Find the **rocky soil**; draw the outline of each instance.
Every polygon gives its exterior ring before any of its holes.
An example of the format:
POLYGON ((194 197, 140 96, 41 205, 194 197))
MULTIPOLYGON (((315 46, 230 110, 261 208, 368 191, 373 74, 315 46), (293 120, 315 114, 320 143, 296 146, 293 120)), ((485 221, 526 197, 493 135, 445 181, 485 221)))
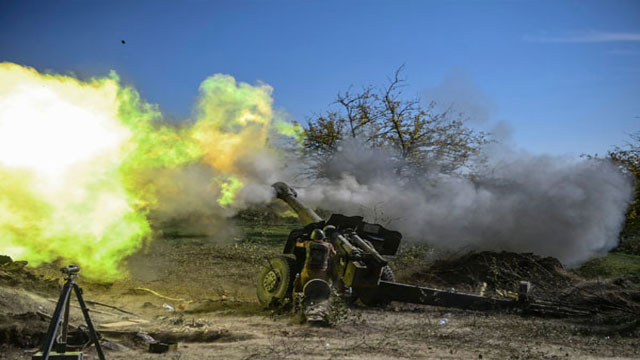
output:
MULTIPOLYGON (((223 245, 195 240, 159 240, 146 252, 130 260, 130 276, 112 284, 99 284, 80 278, 87 300, 91 300, 92 316, 102 335, 108 359, 369 359, 640 359, 640 333, 637 322, 637 284, 629 280, 584 281, 567 272, 553 259, 538 258, 528 254, 480 253, 432 264, 416 271, 409 277, 415 283, 477 293, 482 290, 494 296, 503 290, 512 291, 513 281, 520 278, 533 281, 532 294, 547 300, 562 299, 566 302, 598 310, 603 314, 585 318, 541 318, 494 312, 479 312, 393 303, 385 309, 350 306, 338 301, 331 315, 332 327, 318 328, 300 324, 299 318, 288 313, 278 313, 261 309, 254 295, 255 274, 270 250, 250 245, 223 245), (160 354, 148 353, 148 338, 179 343, 176 351, 160 354), (626 316, 617 320, 611 314, 626 316)), ((32 269, 6 262, 0 266, 0 359, 29 359, 41 342, 55 303, 59 281, 50 269, 32 269)), ((79 309, 72 308, 71 323, 75 326, 83 324, 79 309)), ((85 350, 88 358, 97 359, 93 348, 85 350)))

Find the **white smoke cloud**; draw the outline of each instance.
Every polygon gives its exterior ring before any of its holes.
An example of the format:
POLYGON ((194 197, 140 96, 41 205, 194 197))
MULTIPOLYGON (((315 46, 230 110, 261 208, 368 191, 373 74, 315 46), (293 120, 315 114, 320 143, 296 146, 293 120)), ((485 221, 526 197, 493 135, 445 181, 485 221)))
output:
POLYGON ((487 124, 491 119, 491 117, 497 106, 489 95, 485 93, 469 74, 459 68, 451 72, 436 86, 423 89, 420 96, 427 102, 435 102, 438 109, 442 111, 450 109, 455 112, 464 114, 472 122, 476 124, 487 124))
POLYGON ((507 156, 489 158, 489 167, 472 178, 439 174, 431 175, 406 183, 388 173, 384 176, 368 177, 359 176, 357 167, 344 172, 339 180, 310 185, 300 190, 301 199, 317 206, 350 215, 362 214, 372 221, 379 221, 402 232, 407 237, 426 242, 440 249, 453 250, 504 250, 520 252, 533 252, 540 255, 556 257, 568 265, 577 265, 595 255, 604 253, 618 245, 618 235, 631 194, 631 183, 612 163, 598 160, 572 160, 561 157, 541 156, 512 152, 507 156))

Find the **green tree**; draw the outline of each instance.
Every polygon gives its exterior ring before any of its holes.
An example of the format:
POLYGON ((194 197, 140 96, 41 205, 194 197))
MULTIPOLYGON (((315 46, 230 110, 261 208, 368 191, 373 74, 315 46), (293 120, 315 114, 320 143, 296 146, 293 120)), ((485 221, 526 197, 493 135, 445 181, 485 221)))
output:
POLYGON ((607 154, 610 159, 621 166, 622 170, 632 175, 635 180, 634 193, 634 198, 627 211, 626 217, 626 221, 621 234, 621 243, 619 249, 621 251, 640 255, 640 131, 630 135, 631 141, 628 142, 625 147, 616 147, 607 154))
POLYGON ((406 80, 400 76, 404 67, 400 67, 382 88, 367 86, 360 91, 353 92, 351 88, 343 93, 338 93, 335 103, 337 109, 309 119, 305 129, 304 152, 311 161, 317 176, 324 176, 323 170, 339 148, 340 142, 356 139, 368 147, 385 149, 391 153, 395 172, 400 175, 407 175, 437 167, 442 172, 453 172, 464 166, 488 141, 487 134, 475 131, 465 125, 463 114, 454 114, 451 108, 441 112, 436 112, 436 104, 432 103, 425 107, 417 98, 404 97, 403 90, 406 80))

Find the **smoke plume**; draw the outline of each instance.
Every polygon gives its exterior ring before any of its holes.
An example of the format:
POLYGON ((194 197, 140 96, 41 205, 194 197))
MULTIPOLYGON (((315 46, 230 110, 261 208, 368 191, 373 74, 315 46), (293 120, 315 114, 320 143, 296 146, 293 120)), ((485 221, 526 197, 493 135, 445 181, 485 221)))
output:
POLYGON ((363 214, 369 221, 378 222, 400 231, 407 237, 427 243, 437 248, 452 251, 485 250, 503 250, 534 253, 558 258, 567 265, 577 265, 595 255, 606 253, 618 244, 618 236, 632 189, 630 180, 607 160, 577 160, 558 156, 534 155, 497 145, 487 148, 486 163, 472 174, 453 175, 434 172, 410 178, 400 178, 388 167, 384 152, 368 150, 362 144, 346 143, 326 168, 331 169, 329 178, 303 187, 299 192, 302 199, 322 208, 351 215, 363 214))

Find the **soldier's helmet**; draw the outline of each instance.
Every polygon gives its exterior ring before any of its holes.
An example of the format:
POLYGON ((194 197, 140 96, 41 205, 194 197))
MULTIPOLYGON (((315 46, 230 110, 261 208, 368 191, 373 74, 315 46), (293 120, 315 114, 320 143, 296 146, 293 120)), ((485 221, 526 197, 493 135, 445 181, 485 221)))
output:
POLYGON ((311 240, 320 241, 325 240, 325 232, 320 229, 314 229, 311 234, 311 240))
POLYGON ((325 235, 325 237, 331 237, 334 231, 336 231, 336 227, 333 225, 327 225, 322 229, 325 235))

